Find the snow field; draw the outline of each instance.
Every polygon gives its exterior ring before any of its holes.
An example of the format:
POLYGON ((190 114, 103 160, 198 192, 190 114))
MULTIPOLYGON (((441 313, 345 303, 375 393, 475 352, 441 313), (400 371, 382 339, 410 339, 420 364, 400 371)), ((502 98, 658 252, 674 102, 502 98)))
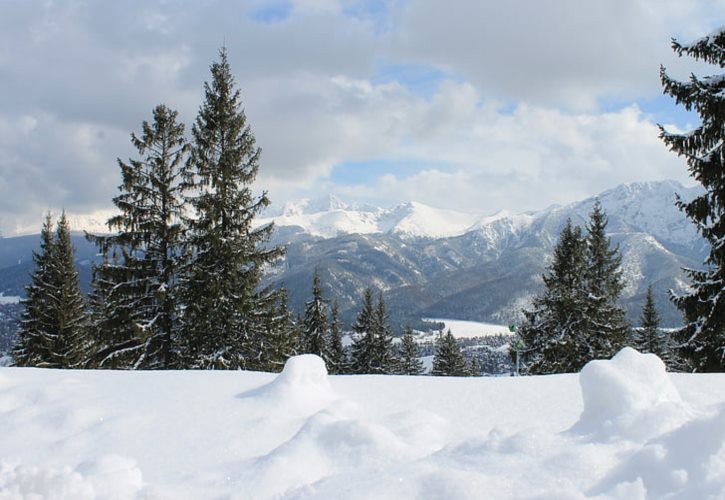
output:
MULTIPOLYGON (((444 323, 444 334, 450 329, 455 338, 467 338, 482 337, 496 335, 509 335, 510 333, 508 326, 485 323, 470 321, 429 318, 424 318, 422 321, 432 323, 444 323)), ((434 340, 438 333, 429 334, 434 340)))
POLYGON ((146 372, 68 371, 10 368, 0 370, 0 499, 31 498, 347 498, 502 499, 543 498, 571 499, 724 498, 725 486, 725 375, 669 375, 658 358, 625 348, 613 360, 592 362, 579 374, 533 377, 469 378, 382 376, 328 376, 320 358, 309 355, 292 358, 280 375, 243 372, 146 372))

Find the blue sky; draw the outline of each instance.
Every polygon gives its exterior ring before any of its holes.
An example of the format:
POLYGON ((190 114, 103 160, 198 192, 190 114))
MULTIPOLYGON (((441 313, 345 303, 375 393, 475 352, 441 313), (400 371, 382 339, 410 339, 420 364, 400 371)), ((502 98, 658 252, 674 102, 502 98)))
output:
POLYGON ((581 199, 625 182, 670 178, 690 183, 684 162, 665 149, 658 137, 657 123, 684 129, 697 123, 697 116, 686 112, 661 92, 659 65, 684 79, 691 72, 719 72, 676 56, 670 49, 670 37, 688 40, 703 36, 725 22, 725 0, 615 0, 594 3, 577 0, 524 0, 513 2, 414 0, 138 0, 120 3, 33 0, 0 3, 0 200, 0 231, 8 235, 38 228, 44 211, 65 209, 75 214, 97 214, 109 210, 120 180, 116 159, 135 155, 128 138, 161 102, 179 110, 182 120, 191 124, 201 101, 203 83, 221 44, 226 44, 250 124, 264 153, 255 189, 269 191, 274 204, 332 193, 348 201, 388 205, 411 200, 434 202, 438 207, 483 214, 505 209, 515 212, 581 199))

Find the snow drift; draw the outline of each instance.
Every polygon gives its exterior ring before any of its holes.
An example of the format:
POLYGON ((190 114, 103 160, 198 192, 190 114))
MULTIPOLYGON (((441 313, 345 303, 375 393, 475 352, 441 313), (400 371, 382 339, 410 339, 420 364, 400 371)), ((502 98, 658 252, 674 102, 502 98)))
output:
POLYGON ((157 372, 65 371, 11 368, 0 370, 0 498, 355 498, 554 498, 573 499, 722 498, 725 494, 725 378, 721 375, 667 375, 659 358, 627 349, 608 361, 592 361, 580 374, 511 378, 450 378, 386 376, 328 376, 320 359, 310 355, 291 359, 281 374, 234 372, 157 372))

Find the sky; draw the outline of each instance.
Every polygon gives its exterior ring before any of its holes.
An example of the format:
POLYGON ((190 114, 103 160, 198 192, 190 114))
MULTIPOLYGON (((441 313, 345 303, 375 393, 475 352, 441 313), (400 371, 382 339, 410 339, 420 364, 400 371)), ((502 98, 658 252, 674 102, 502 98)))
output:
POLYGON ((203 85, 221 46, 226 45, 249 123, 263 154, 255 191, 267 190, 274 204, 333 193, 344 200, 388 207, 406 201, 485 215, 501 209, 520 212, 578 200, 625 182, 672 179, 691 184, 684 161, 668 151, 658 138, 657 123, 678 131, 696 126, 699 120, 662 93, 658 72, 662 63, 676 78, 719 71, 676 56, 670 48, 670 38, 686 41, 702 37, 725 23, 725 0, 611 0, 585 3, 580 0, 454 1, 426 0, 143 0, 116 2, 81 0, 31 0, 0 2, 0 234, 38 232, 44 211, 106 214, 121 182, 116 158, 136 158, 129 139, 158 103, 177 109, 188 130, 202 102, 203 85))

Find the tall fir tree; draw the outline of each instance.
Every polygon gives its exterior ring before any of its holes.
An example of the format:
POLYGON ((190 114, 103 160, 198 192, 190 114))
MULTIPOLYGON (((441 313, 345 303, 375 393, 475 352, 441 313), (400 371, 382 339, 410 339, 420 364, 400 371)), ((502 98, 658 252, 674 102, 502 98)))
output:
POLYGON ((83 366, 93 346, 90 338, 89 319, 84 298, 80 286, 79 274, 75 264, 75 250, 72 243, 70 226, 64 210, 58 222, 52 255, 54 264, 53 269, 55 288, 52 305, 57 323, 57 338, 54 354, 56 358, 55 366, 65 368, 74 368, 83 366))
POLYGON ((201 368, 254 368, 253 360, 257 360, 264 345, 264 320, 266 312, 276 301, 275 293, 258 290, 264 266, 276 260, 284 252, 280 247, 264 246, 273 231, 272 224, 254 228, 253 220, 270 202, 265 192, 255 197, 250 186, 258 174, 260 153, 242 107, 240 95, 231 72, 226 49, 220 49, 220 60, 211 65, 211 82, 204 85, 205 98, 192 129, 193 142, 185 176, 195 217, 189 221, 189 247, 191 259, 184 273, 183 286, 184 313, 183 318, 183 358, 189 366, 201 368))
POLYGON ((351 347, 350 360, 350 372, 359 374, 372 373, 372 364, 374 359, 375 339, 375 321, 376 315, 373 303, 373 294, 371 289, 368 288, 364 291, 362 308, 358 313, 356 320, 352 328, 356 336, 351 347))
POLYGON ((431 374, 435 376, 469 376, 470 374, 468 367, 458 344, 450 329, 445 334, 441 331, 438 336, 436 343, 435 352, 431 374))
POLYGON ((33 253, 36 267, 31 284, 27 288, 27 297, 24 301, 25 309, 22 315, 18 343, 14 350, 15 363, 20 366, 32 366, 54 368, 73 368, 81 365, 88 351, 88 323, 84 300, 80 288, 78 272, 75 263, 75 254, 71 239, 70 228, 64 211, 59 220, 55 236, 53 234, 51 217, 48 213, 41 232, 41 247, 39 253, 33 253))
POLYGON ((328 344, 330 353, 329 360, 329 364, 331 368, 331 373, 336 374, 345 373, 347 365, 346 355, 342 339, 342 327, 339 315, 339 306, 337 301, 333 300, 331 309, 330 328, 330 336, 328 344))
POLYGON ((399 370, 401 374, 408 375, 418 375, 422 374, 424 370, 423 363, 420 359, 420 351, 418 346, 413 337, 413 331, 410 326, 406 326, 402 338, 399 351, 399 357, 400 361, 399 370))
POLYGON ((524 371, 534 374, 573 372, 580 370, 583 365, 582 359, 589 355, 589 348, 586 341, 588 325, 584 313, 587 302, 585 286, 586 244, 579 227, 573 225, 570 219, 566 222, 554 249, 552 261, 543 277, 544 291, 534 299, 532 309, 524 312, 526 320, 519 330, 519 334, 526 348, 521 352, 524 371))
POLYGON ((587 362, 592 359, 609 359, 624 346, 629 334, 629 327, 625 318, 625 311, 617 303, 624 286, 620 267, 622 258, 618 246, 612 247, 611 240, 606 233, 608 218, 601 205, 596 199, 587 226, 586 246, 585 285, 587 292, 587 306, 585 311, 588 328, 586 335, 588 339, 589 352, 583 361, 587 362))
POLYGON ((39 251, 32 252, 35 268, 31 278, 31 282, 26 288, 26 297, 21 302, 24 307, 21 317, 17 340, 12 352, 15 365, 20 366, 44 366, 51 357, 54 341, 54 318, 52 294, 53 272, 53 249, 54 245, 51 213, 48 213, 41 229, 41 238, 39 251))
POLYGON ((656 308, 653 295, 652 286, 650 285, 647 290, 646 296, 640 319, 640 327, 632 330, 632 347, 644 353, 654 353, 666 362, 669 354, 667 347, 666 337, 659 331, 660 320, 660 316, 656 308))
POLYGON ((293 318, 288 306, 288 295, 285 288, 279 288, 277 296, 277 305, 267 312, 265 324, 265 348, 260 351, 262 355, 256 368, 266 371, 275 372, 280 372, 289 358, 300 353, 300 339, 299 326, 293 318))
POLYGON ((109 219, 108 225, 113 235, 87 236, 98 245, 104 256, 104 262, 94 270, 92 303, 95 309, 96 328, 100 347, 93 362, 100 366, 140 368, 169 368, 177 366, 178 340, 178 290, 179 274, 182 263, 184 185, 181 181, 183 166, 189 147, 184 137, 184 125, 177 123, 178 113, 160 104, 153 111, 153 123, 143 122, 141 137, 131 134, 131 140, 141 159, 118 160, 122 176, 121 193, 112 200, 121 213, 109 219))
POLYGON ((392 335, 385 304, 382 292, 380 292, 375 310, 373 325, 372 354, 372 358, 370 366, 370 373, 389 374, 395 373, 399 371, 399 360, 393 347, 392 335))
MULTIPOLYGON (((671 150, 685 158, 691 175, 704 187, 705 192, 688 203, 678 199, 678 205, 693 222, 701 234, 711 245, 704 269, 684 269, 691 281, 691 292, 683 295, 673 295, 674 304, 684 313, 685 325, 677 336, 683 354, 689 361, 694 370, 700 372, 719 372, 725 370, 725 108, 722 103, 725 89, 725 78, 723 74, 703 77, 692 75, 688 82, 673 80, 662 67, 661 78, 665 93, 673 97, 688 110, 697 112, 701 121, 701 125, 691 131, 683 133, 670 133, 660 126, 660 136, 671 150)), ((725 27, 689 44, 681 44, 673 39, 672 46, 679 56, 686 55, 722 69, 725 65, 725 27)))
POLYGON ((330 352, 328 344, 329 328, 326 312, 327 305, 323 295, 321 282, 319 273, 316 269, 313 274, 312 293, 312 298, 306 302, 305 308, 304 321, 303 349, 305 353, 318 355, 324 360, 329 370, 331 367, 330 360, 330 352))

